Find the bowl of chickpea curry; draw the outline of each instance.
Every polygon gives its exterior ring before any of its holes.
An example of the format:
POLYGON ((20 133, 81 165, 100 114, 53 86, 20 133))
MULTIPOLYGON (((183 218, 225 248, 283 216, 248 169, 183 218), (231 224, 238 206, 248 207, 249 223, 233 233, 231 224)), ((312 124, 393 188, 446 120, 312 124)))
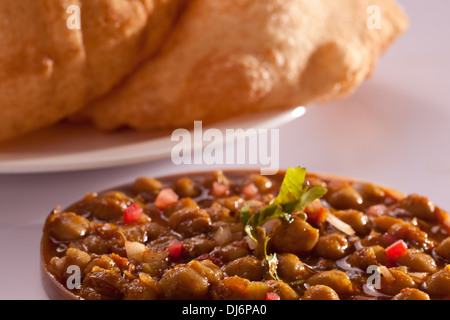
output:
POLYGON ((142 177, 127 185, 107 191, 90 193, 64 210, 57 206, 46 219, 41 244, 41 260, 43 281, 49 297, 59 299, 112 300, 392 300, 440 300, 450 298, 450 222, 448 214, 424 196, 414 194, 408 195, 371 183, 328 175, 307 173, 303 167, 292 167, 275 175, 263 176, 256 171, 217 171, 194 173, 158 178, 142 177))

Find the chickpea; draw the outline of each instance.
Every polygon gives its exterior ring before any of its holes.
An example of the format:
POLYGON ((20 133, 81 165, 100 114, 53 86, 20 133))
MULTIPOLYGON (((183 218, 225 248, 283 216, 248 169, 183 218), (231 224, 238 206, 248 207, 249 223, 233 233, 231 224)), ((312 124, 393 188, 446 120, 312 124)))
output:
POLYGON ((375 225, 377 229, 381 230, 383 232, 387 232, 392 225, 403 222, 403 220, 389 216, 383 215, 381 216, 373 217, 372 220, 375 225))
POLYGON ((91 253, 102 254, 106 254, 114 252, 120 255, 124 254, 124 245, 125 243, 123 237, 119 232, 115 231, 107 232, 103 234, 97 235, 93 234, 86 237, 80 241, 70 243, 70 247, 79 249, 84 250, 91 253))
MULTIPOLYGON (((239 212, 239 211, 243 206, 245 203, 244 199, 238 196, 231 196, 225 198, 218 201, 222 206, 229 210, 230 210, 231 213, 235 212, 239 212)), ((264 204, 260 203, 260 207, 264 207, 264 204)), ((254 202, 255 201, 250 202, 253 204, 254 202)))
POLYGON ((185 197, 180 199, 176 202, 168 207, 164 212, 164 214, 168 217, 169 217, 176 211, 183 209, 199 209, 198 205, 193 199, 189 197, 185 197))
POLYGON ((110 220, 115 219, 123 215, 127 207, 132 201, 128 196, 121 192, 111 191, 99 196, 94 203, 96 203, 93 212, 94 217, 100 220, 110 220))
POLYGON ((227 277, 221 280, 213 285, 211 295, 213 299, 236 300, 264 300, 266 295, 269 290, 269 287, 267 283, 258 281, 251 281, 247 279, 236 276, 227 277))
POLYGON ((72 265, 78 266, 82 269, 90 263, 91 258, 89 254, 83 251, 74 248, 70 248, 66 250, 66 255, 60 258, 55 256, 49 262, 49 270, 55 275, 62 279, 67 277, 67 268, 72 265))
POLYGON ((208 299, 208 294, 209 284, 208 279, 190 268, 182 265, 177 265, 175 268, 167 270, 160 282, 163 292, 164 297, 169 300, 186 299, 208 299))
POLYGON ((186 177, 184 178, 178 179, 175 183, 174 187, 174 191, 181 197, 187 197, 194 198, 200 195, 201 194, 201 190, 200 189, 192 179, 186 177))
POLYGON ((398 294, 393 297, 392 300, 430 300, 430 298, 428 294, 418 289, 414 288, 406 288, 401 290, 398 294))
POLYGON ((343 210, 346 209, 360 209, 363 203, 363 199, 361 195, 350 185, 346 183, 338 182, 332 182, 327 185, 328 191, 325 197, 327 201, 332 207, 343 210))
POLYGON ((118 273, 111 270, 107 270, 96 267, 91 271, 93 272, 88 273, 83 281, 81 290, 79 295, 87 300, 119 300, 123 298, 126 288, 126 280, 118 273))
POLYGON ((346 254, 346 250, 349 246, 348 247, 348 242, 345 236, 339 233, 333 233, 329 234, 325 234, 320 236, 314 248, 315 254, 322 257, 330 259, 337 260, 345 256, 346 254))
POLYGON ((376 246, 372 246, 372 248, 374 251, 376 257, 377 263, 385 265, 386 263, 386 254, 385 250, 382 246, 378 245, 374 245, 376 246))
POLYGON ((232 217, 230 213, 231 213, 230 209, 227 208, 223 206, 217 202, 214 202, 208 207, 204 209, 207 211, 211 218, 213 222, 223 221, 224 222, 228 222, 235 221, 237 220, 233 217, 232 217))
POLYGON ((223 273, 221 269, 214 263, 210 260, 204 260, 199 262, 194 260, 194 261, 189 262, 188 264, 192 269, 206 277, 210 283, 213 283, 223 278, 223 273))
POLYGON ((300 254, 306 252, 311 251, 317 243, 319 236, 319 230, 313 227, 308 223, 301 219, 296 219, 289 223, 280 223, 275 226, 272 232, 271 242, 276 252, 288 252, 296 254, 300 254))
POLYGON ((147 238, 148 238, 145 226, 143 225, 125 225, 119 227, 120 232, 122 232, 125 237, 128 241, 131 241, 146 242, 147 238))
POLYGON ((339 300, 339 295, 331 288, 325 285, 314 285, 312 286, 311 286, 305 291, 302 299, 305 300, 339 300))
POLYGON ((380 187, 376 185, 371 183, 361 182, 354 182, 356 183, 352 183, 352 187, 359 192, 365 201, 374 202, 379 202, 383 200, 386 194, 384 190, 380 187))
POLYGON ((184 248, 188 255, 192 258, 198 257, 202 254, 210 252, 215 246, 215 241, 199 236, 195 236, 184 240, 183 248, 184 248))
POLYGON ((147 273, 150 277, 161 278, 164 274, 165 272, 168 267, 168 261, 166 260, 158 260, 160 261, 156 261, 148 263, 143 263, 142 266, 142 270, 146 275, 147 273))
POLYGON ((380 284, 380 291, 385 294, 394 296, 398 293, 403 289, 408 288, 416 288, 417 286, 413 279, 408 275, 402 271, 394 269, 388 269, 389 276, 385 276, 381 273, 380 284))
POLYGON ((450 260, 450 237, 448 237, 442 241, 436 248, 435 251, 439 256, 444 258, 448 260, 450 260))
POLYGON ((243 179, 243 184, 244 186, 248 184, 253 183, 257 188, 260 193, 265 193, 269 192, 272 188, 273 185, 271 180, 268 178, 262 175, 258 174, 252 174, 243 179))
POLYGON ((295 255, 291 253, 282 253, 277 255, 278 259, 278 263, 277 272, 280 278, 287 282, 291 282, 297 280, 304 275, 306 271, 305 267, 299 258, 295 255))
POLYGON ((368 234, 370 231, 369 220, 367 216, 362 212, 358 210, 352 209, 347 210, 343 210, 335 211, 333 214, 341 220, 350 225, 358 234, 363 235, 368 234))
POLYGON ((201 209, 182 209, 175 212, 170 216, 169 220, 169 224, 170 228, 186 236, 192 236, 197 234, 204 233, 209 231, 211 227, 211 218, 205 210, 201 209))
POLYGON ((92 271, 94 267, 99 267, 106 270, 111 270, 118 271, 113 269, 117 266, 114 260, 108 255, 103 255, 99 257, 92 259, 92 261, 88 264, 87 264, 83 270, 83 273, 86 274, 92 271))
POLYGON ((347 260, 347 262, 351 265, 361 269, 361 270, 366 271, 368 267, 372 265, 383 264, 385 263, 385 255, 384 248, 378 245, 374 246, 368 247, 363 247, 351 254, 347 260))
POLYGON ((409 249, 407 253, 398 260, 399 264, 406 266, 413 271, 420 272, 429 272, 433 273, 437 271, 436 261, 429 255, 419 250, 415 249, 409 249))
POLYGON ((383 243, 383 234, 376 231, 371 231, 370 233, 363 238, 361 240, 361 245, 366 246, 371 246, 382 245, 383 243))
POLYGON ((132 187, 134 192, 137 193, 144 193, 157 194, 163 187, 162 183, 156 179, 148 177, 141 177, 137 179, 136 179, 132 187))
POLYGON ((155 222, 149 222, 144 225, 146 234, 147 236, 147 240, 149 241, 157 239, 170 233, 170 229, 155 222))
POLYGON ((144 273, 141 273, 138 279, 133 280, 128 286, 124 296, 124 300, 156 300, 160 296, 161 290, 159 283, 154 280, 148 275, 144 273), (153 280, 151 281, 146 279, 142 280, 144 277, 153 280))
POLYGON ((441 297, 450 295, 450 265, 447 265, 446 267, 430 276, 425 282, 425 291, 431 295, 441 297))
POLYGON ((429 242, 427 233, 423 232, 417 227, 410 223, 406 222, 402 222, 394 224, 389 228, 388 233, 398 239, 402 239, 406 241, 413 241, 421 245, 427 245, 429 242))
POLYGON ((413 194, 414 195, 409 195, 405 198, 400 201, 396 206, 397 207, 403 209, 408 212, 413 216, 427 221, 433 221, 435 218, 435 208, 432 202, 428 198, 413 194))
POLYGON ((96 235, 89 235, 81 241, 77 242, 73 242, 70 244, 70 248, 73 248, 81 250, 85 250, 91 253, 100 254, 107 254, 109 251, 109 246, 107 242, 107 241, 96 235))
POLYGON ((335 270, 330 270, 328 271, 323 271, 314 275, 307 279, 306 283, 312 286, 319 285, 323 285, 327 286, 331 288, 339 294, 351 294, 355 291, 352 283, 350 279, 347 274, 341 271, 335 270))
POLYGON ((88 234, 90 227, 90 223, 87 219, 72 212, 64 212, 60 214, 57 213, 50 216, 46 224, 46 228, 48 231, 50 236, 54 238, 59 241, 72 241, 79 240, 83 238, 88 234))
POLYGON ((299 298, 298 294, 286 283, 282 281, 270 280, 269 280, 265 282, 269 287, 269 291, 271 292, 275 292, 280 298, 280 300, 298 300, 299 298))
POLYGON ((67 261, 67 265, 76 265, 83 269, 89 264, 91 260, 91 256, 86 252, 73 248, 68 248, 66 252, 67 261))
POLYGON ((230 180, 226 177, 222 170, 216 170, 213 174, 212 180, 209 183, 213 184, 211 183, 214 181, 219 182, 217 183, 221 184, 225 185, 230 186, 231 184, 230 180))
POLYGON ((242 257, 244 257, 250 254, 247 243, 244 241, 236 241, 221 247, 217 247, 213 250, 212 254, 213 252, 221 261, 226 262, 232 261, 242 257))
POLYGON ((198 261, 194 260, 186 264, 177 265, 173 268, 168 270, 163 276, 160 282, 165 299, 173 300, 189 298, 194 300, 205 299, 209 299, 209 291, 210 283, 218 280, 215 273, 206 265, 198 261))
POLYGON ((234 276, 234 275, 254 281, 258 281, 262 279, 265 271, 264 263, 260 260, 256 259, 257 258, 246 256, 248 257, 242 257, 228 263, 224 268, 225 273, 230 276, 234 276))

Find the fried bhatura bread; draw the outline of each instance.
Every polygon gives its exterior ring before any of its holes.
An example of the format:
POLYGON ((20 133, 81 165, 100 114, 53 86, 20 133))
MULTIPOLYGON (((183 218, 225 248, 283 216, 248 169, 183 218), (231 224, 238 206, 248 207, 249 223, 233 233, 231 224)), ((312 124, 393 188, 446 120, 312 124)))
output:
POLYGON ((392 41, 407 28, 408 22, 402 10, 392 0, 299 0, 293 1, 255 0, 191 0, 169 38, 157 56, 148 60, 111 93, 84 108, 81 115, 90 120, 101 129, 111 130, 126 126, 142 130, 188 126, 195 120, 214 121, 241 114, 280 109, 346 97, 371 74, 378 58, 392 41))
POLYGON ((159 48, 171 27, 184 0, 6 0, 1 0, 0 6, 0 141, 52 124, 72 114, 83 107, 89 101, 106 93, 137 65, 150 56, 159 48), (68 8, 72 5, 77 5, 81 10, 81 29, 71 29, 67 27, 67 21, 72 15, 68 8))

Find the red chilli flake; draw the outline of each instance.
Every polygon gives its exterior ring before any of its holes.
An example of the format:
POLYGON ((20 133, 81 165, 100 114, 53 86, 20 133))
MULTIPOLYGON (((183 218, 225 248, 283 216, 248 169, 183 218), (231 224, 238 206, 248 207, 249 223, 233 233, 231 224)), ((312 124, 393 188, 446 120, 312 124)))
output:
POLYGON ((143 209, 137 204, 133 204, 129 206, 126 208, 123 218, 124 222, 128 223, 132 223, 138 221, 141 217, 143 213, 143 209))
POLYGON ((280 297, 277 293, 273 292, 268 292, 266 295, 265 300, 280 300, 280 297))
POLYGON ((184 242, 179 240, 175 240, 177 239, 170 241, 168 248, 170 258, 177 259, 182 255, 183 251, 183 248, 184 242))

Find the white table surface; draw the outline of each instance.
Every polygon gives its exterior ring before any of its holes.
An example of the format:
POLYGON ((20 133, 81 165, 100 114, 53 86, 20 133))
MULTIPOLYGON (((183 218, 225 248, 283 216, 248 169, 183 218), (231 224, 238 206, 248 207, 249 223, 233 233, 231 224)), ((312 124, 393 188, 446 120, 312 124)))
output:
MULTIPOLYGON (((450 2, 445 0, 403 0, 402 3, 411 20, 411 26, 408 32, 396 41, 380 61, 373 76, 359 88, 354 95, 344 100, 310 108, 305 115, 280 128, 280 168, 301 165, 311 171, 338 174, 375 182, 409 193, 415 192, 427 196, 439 206, 450 211, 450 88, 449 84, 450 60, 450 22, 448 18, 450 2)), ((39 246, 44 219, 55 205, 67 206, 90 191, 96 191, 129 182, 142 175, 153 176, 213 168, 200 165, 176 166, 168 159, 154 162, 117 168, 64 173, 0 175, 0 255, 0 299, 48 299, 40 282, 39 263, 39 246)))

